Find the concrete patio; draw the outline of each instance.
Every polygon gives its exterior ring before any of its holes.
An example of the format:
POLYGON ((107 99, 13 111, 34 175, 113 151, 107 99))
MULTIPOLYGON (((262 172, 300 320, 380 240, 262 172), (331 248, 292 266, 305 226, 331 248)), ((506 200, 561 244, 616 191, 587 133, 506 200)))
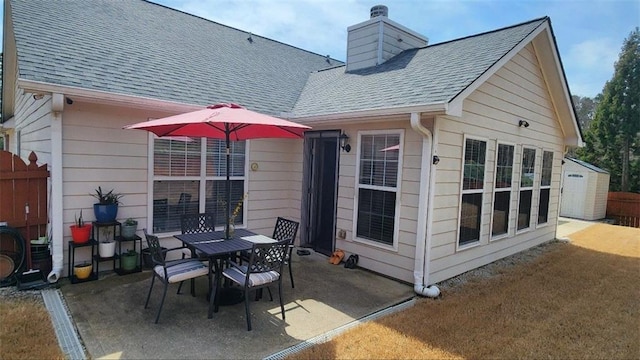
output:
POLYGON ((143 359, 211 358, 258 359, 268 357, 286 349, 353 323, 366 316, 412 299, 414 295, 412 287, 374 274, 361 269, 351 269, 329 264, 325 256, 313 253, 307 256, 299 256, 294 252, 293 265, 296 288, 292 289, 287 275, 283 281, 286 319, 282 321, 277 295, 277 289, 273 289, 274 301, 269 301, 268 296, 259 301, 251 301, 253 328, 250 332, 246 330, 244 303, 221 307, 212 319, 207 319, 206 277, 196 281, 197 297, 190 297, 187 285, 182 294, 176 294, 177 286, 170 287, 158 325, 153 323, 160 300, 162 287, 156 284, 149 308, 144 310, 144 303, 150 282, 150 273, 148 269, 141 273, 123 276, 108 273, 96 281, 78 284, 64 283, 60 288, 83 343, 90 358, 143 359))

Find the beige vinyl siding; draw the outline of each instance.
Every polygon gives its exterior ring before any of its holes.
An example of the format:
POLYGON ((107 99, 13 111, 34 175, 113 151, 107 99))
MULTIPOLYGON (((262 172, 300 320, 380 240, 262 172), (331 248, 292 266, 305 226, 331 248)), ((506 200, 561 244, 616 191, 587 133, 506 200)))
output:
POLYGON ((302 183, 303 141, 298 139, 261 139, 250 141, 248 161, 249 165, 255 162, 258 166, 258 170, 254 171, 249 168, 247 178, 249 188, 247 200, 248 215, 247 226, 253 231, 267 235, 272 234, 276 219, 279 216, 300 221, 300 210, 302 183))
POLYGON ((441 160, 437 167, 430 255, 431 265, 429 282, 438 282, 554 238, 555 234, 561 171, 563 140, 559 125, 533 47, 528 45, 509 61, 466 99, 463 104, 463 114, 461 118, 446 116, 437 118, 438 139, 437 150, 441 160), (542 150, 553 151, 554 155, 549 210, 549 225, 537 228, 533 220, 530 230, 516 235, 489 242, 497 141, 515 144, 514 165, 514 191, 511 198, 510 215, 510 231, 515 234, 520 172, 523 146, 536 148, 536 177, 534 184, 531 217, 536 220, 539 195, 539 181, 542 158, 542 150), (461 181, 462 154, 465 135, 487 139, 487 156, 480 239, 477 245, 461 249, 457 247, 461 181), (518 127, 519 118, 530 122, 530 128, 518 127))
MULTIPOLYGON (((147 197, 148 189, 147 178, 148 132, 138 130, 124 130, 123 126, 166 115, 152 112, 112 106, 87 104, 77 100, 71 105, 65 104, 65 110, 62 116, 63 200, 65 272, 68 258, 66 258, 68 241, 71 240, 69 227, 81 210, 85 221, 94 221, 93 206, 95 199, 89 195, 100 185, 104 190, 112 189, 124 195, 118 211, 118 219, 123 220, 131 216, 139 221, 138 229, 141 236, 141 229, 147 227, 147 197)), ((78 248, 76 252, 76 262, 89 259, 90 248, 78 248)), ((101 263, 101 270, 110 269, 111 263, 101 263)))
MULTIPOLYGON (((339 239, 336 235, 336 248, 342 249, 348 254, 355 253, 359 255, 359 266, 397 279, 409 282, 413 282, 413 277, 419 192, 422 143, 422 137, 416 133, 409 127, 409 115, 386 117, 384 122, 361 123, 357 125, 344 126, 340 129, 350 136, 351 152, 340 151, 339 178, 336 227, 337 231, 345 230, 346 235, 345 239, 339 239), (354 222, 357 217, 354 207, 356 176, 357 136, 359 131, 380 130, 396 131, 400 129, 404 130, 402 167, 400 175, 398 198, 400 202, 399 211, 399 222, 395 225, 399 230, 394 249, 354 239, 354 222)), ((313 130, 322 130, 317 126, 313 130)))
POLYGON ((48 95, 39 100, 34 100, 33 94, 26 93, 21 89, 16 86, 16 101, 14 118, 15 120, 15 130, 10 138, 11 146, 10 150, 13 152, 17 151, 18 140, 20 143, 20 157, 26 161, 30 153, 34 151, 38 157, 38 164, 50 164, 51 158, 51 115, 50 111, 51 105, 51 96, 48 95), (20 135, 20 139, 18 139, 18 131, 20 135))

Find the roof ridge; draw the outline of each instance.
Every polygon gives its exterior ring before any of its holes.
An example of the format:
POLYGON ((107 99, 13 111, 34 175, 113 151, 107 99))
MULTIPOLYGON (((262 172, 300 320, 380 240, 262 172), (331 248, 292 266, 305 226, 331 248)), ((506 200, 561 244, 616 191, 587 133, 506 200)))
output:
POLYGON ((140 0, 150 4, 165 8, 169 10, 177 12, 193 17, 201 19, 208 22, 247 34, 251 36, 255 36, 270 41, 280 44, 318 56, 325 57, 329 56, 329 58, 336 62, 343 63, 342 61, 331 57, 330 55, 324 55, 305 49, 270 38, 247 31, 230 26, 219 22, 208 19, 198 15, 193 14, 161 4, 154 2, 150 0, 140 0))
POLYGON ((431 44, 417 49, 423 49, 451 43, 476 37, 483 36, 488 34, 495 33, 522 26, 527 25, 532 23, 550 19, 549 16, 542 17, 530 20, 520 23, 500 28, 483 32, 462 37, 434 44, 431 44))

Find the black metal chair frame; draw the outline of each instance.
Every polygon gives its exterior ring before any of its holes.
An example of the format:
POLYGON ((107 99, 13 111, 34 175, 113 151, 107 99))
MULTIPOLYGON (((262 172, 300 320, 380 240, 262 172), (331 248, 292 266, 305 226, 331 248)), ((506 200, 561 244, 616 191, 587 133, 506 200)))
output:
POLYGON ((277 217, 276 223, 272 237, 272 239, 279 241, 286 239, 290 239, 290 242, 285 262, 288 266, 291 283, 292 288, 294 288, 294 281, 292 271, 292 264, 291 264, 293 248, 299 225, 299 222, 298 222, 281 217, 277 217))
POLYGON ((240 265, 233 261, 229 260, 230 267, 224 270, 222 274, 227 278, 243 287, 244 291, 244 297, 247 325, 247 330, 251 332, 252 326, 251 327, 250 299, 249 294, 251 290, 261 289, 277 282, 278 286, 279 296, 282 318, 284 321, 285 317, 282 289, 282 270, 291 239, 286 239, 273 243, 262 243, 254 244, 250 253, 249 260, 246 265, 240 265), (252 284, 252 281, 257 277, 251 276, 260 273, 269 273, 271 272, 277 273, 277 279, 260 284, 252 284), (230 275, 232 270, 245 276, 241 279, 235 278, 230 275))
MULTIPOLYGON (((211 232, 215 231, 215 214, 211 213, 200 213, 198 214, 183 214, 180 219, 181 229, 181 234, 190 234, 206 232, 211 232)), ((183 259, 187 255, 191 256, 191 251, 185 246, 183 252, 183 259)), ((200 255, 202 254, 197 254, 200 260, 207 260, 206 256, 200 255)))
MULTIPOLYGON (((168 275, 169 273, 168 268, 179 265, 192 265, 196 268, 200 268, 199 263, 202 267, 202 270, 198 271, 195 276, 189 278, 191 281, 191 295, 195 297, 195 277, 208 275, 210 284, 211 274, 207 265, 196 259, 191 258, 168 261, 165 260, 166 253, 175 250, 182 250, 182 247, 167 249, 166 250, 160 246, 158 237, 147 233, 146 229, 143 229, 153 264, 152 269, 152 278, 144 308, 148 308, 148 306, 155 280, 157 278, 164 284, 164 288, 162 298, 156 316, 155 323, 158 323, 161 311, 166 297, 168 286, 171 283, 168 275), (161 276, 156 270, 156 266, 161 266, 163 269, 161 276)), ((177 293, 180 293, 183 281, 180 282, 177 293)))

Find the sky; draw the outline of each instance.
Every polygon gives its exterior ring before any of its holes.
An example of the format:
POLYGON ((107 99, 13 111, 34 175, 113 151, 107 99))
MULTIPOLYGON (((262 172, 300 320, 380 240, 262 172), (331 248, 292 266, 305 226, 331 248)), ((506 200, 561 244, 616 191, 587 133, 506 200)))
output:
MULTIPOLYGON (((606 81, 612 78, 616 62, 625 39, 640 23, 640 0, 385 0, 150 0, 156 3, 323 55, 344 61, 346 57, 347 28, 368 19, 371 6, 382 4, 388 6, 390 19, 429 38, 429 44, 434 44, 513 25, 546 16, 550 17, 569 87, 573 95, 594 97, 601 92, 606 81)), ((91 0, 82 3, 90 7, 91 0)))

